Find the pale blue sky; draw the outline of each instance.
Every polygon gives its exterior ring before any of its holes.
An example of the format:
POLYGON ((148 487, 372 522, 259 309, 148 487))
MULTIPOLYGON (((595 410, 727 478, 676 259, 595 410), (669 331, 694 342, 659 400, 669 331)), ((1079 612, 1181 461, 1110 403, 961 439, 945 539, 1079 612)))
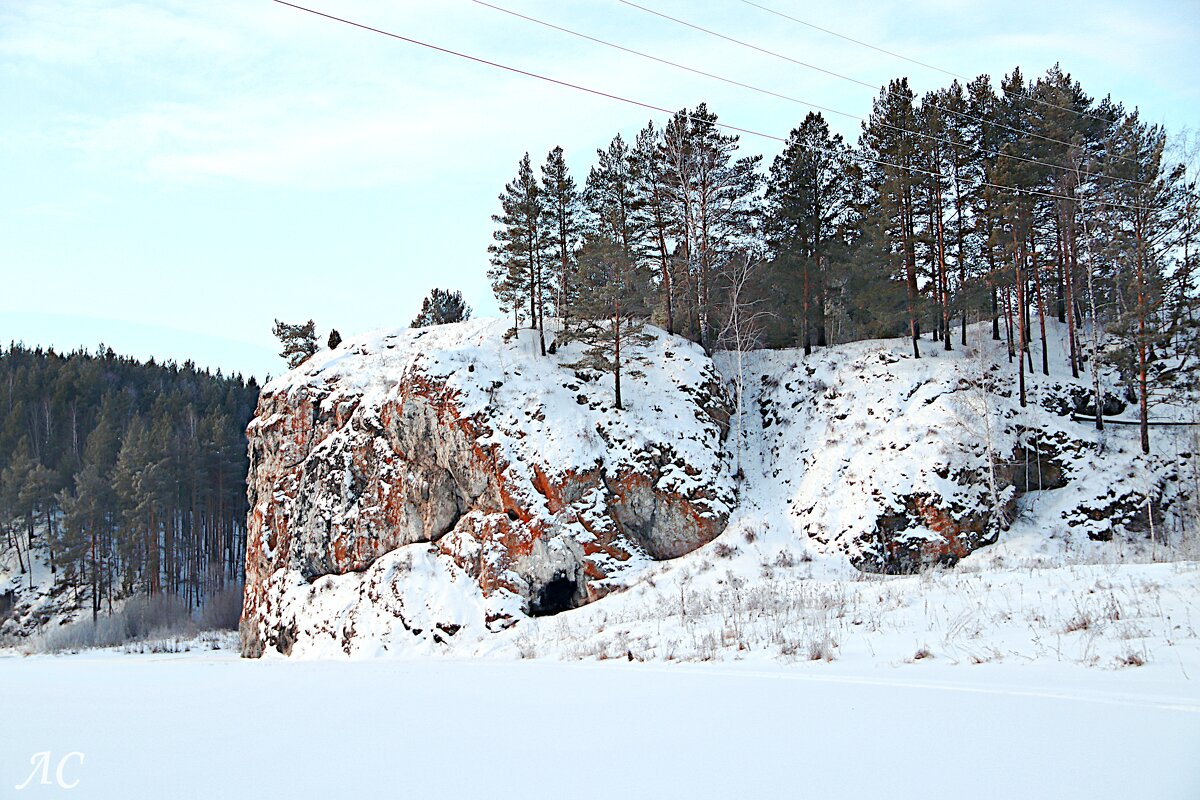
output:
MULTIPOLYGON (((126 354, 183 360, 259 375, 281 371, 270 330, 273 319, 316 320, 323 338, 332 325, 345 335, 380 326, 405 326, 433 285, 461 289, 478 313, 496 313, 484 273, 497 197, 526 149, 538 163, 558 144, 581 183, 597 149, 619 131, 630 138, 652 113, 491 69, 325 20, 264 0, 159 1, 45 0, 0 2, 0 337, 63 348, 105 342, 126 354)), ((762 0, 765 5, 969 77, 985 71, 997 78, 1017 65, 1034 76, 1058 61, 1093 93, 1108 93, 1174 132, 1200 127, 1200 2, 1013 2, 989 4, 932 0, 892 4, 851 0, 833 4, 762 0)), ((785 137, 807 108, 710 81, 535 26, 465 0, 302 0, 302 4, 408 36, 672 109, 707 101, 724 122, 785 137)), ((685 64, 864 117, 873 92, 689 30, 616 1, 496 0, 503 6, 685 64)), ((876 85, 906 74, 919 92, 945 85, 950 78, 776 18, 736 0, 637 0, 641 4, 876 85)), ((743 150, 775 156, 777 143, 743 137, 743 150)), ((829 116, 834 127, 853 140, 858 122, 829 116)))

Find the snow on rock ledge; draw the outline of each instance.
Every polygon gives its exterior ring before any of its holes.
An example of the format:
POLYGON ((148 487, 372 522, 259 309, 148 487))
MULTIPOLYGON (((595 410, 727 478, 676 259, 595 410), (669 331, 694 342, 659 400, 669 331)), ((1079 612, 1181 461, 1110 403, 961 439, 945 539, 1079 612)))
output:
POLYGON ((318 639, 337 642, 350 653, 365 632, 378 648, 434 646, 452 636, 480 637, 525 614, 549 613, 590 602, 623 585, 652 560, 678 557, 713 539, 725 528, 735 497, 725 444, 730 404, 712 363, 696 345, 649 327, 649 341, 632 347, 624 376, 626 411, 613 409, 611 377, 571 366, 583 355, 576 344, 560 346, 555 356, 537 356, 530 331, 507 340, 505 321, 482 320, 431 328, 380 332, 346 341, 264 387, 256 415, 248 427, 250 512, 245 602, 241 627, 244 655, 259 656, 269 647, 285 653, 318 639))
POLYGON ((1136 427, 1112 426, 1102 434, 1070 417, 1074 406, 1091 395, 1088 382, 1067 375, 1066 328, 1050 319, 1047 323, 1053 377, 1027 374, 1028 406, 1019 407, 1016 364, 1009 361, 1003 343, 992 341, 986 325, 972 328, 969 347, 943 352, 937 342, 922 341, 923 358, 913 359, 910 341, 900 339, 856 342, 817 351, 807 358, 796 350, 764 351, 746 356, 746 451, 761 448, 761 474, 753 476, 743 498, 799 540, 808 540, 818 555, 842 555, 865 572, 910 573, 933 564, 951 564, 1000 538, 1015 523, 1045 539, 1101 541, 1148 531, 1153 523, 1162 539, 1181 496, 1182 451, 1171 429, 1155 431, 1156 454, 1144 457, 1138 449, 1136 427))

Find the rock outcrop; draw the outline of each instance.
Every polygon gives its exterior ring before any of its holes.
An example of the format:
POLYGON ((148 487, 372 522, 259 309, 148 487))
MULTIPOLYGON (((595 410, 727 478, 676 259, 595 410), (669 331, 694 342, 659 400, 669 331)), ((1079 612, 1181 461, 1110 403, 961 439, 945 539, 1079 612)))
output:
MULTIPOLYGON (((1155 518, 1161 528, 1171 497, 1178 495, 1178 475, 1169 456, 1142 456, 1124 433, 1102 434, 1071 417, 1091 388, 1082 380, 1026 374, 1029 397, 1023 409, 1018 402, 1015 363, 1010 364, 1001 344, 983 338, 965 351, 940 352, 936 346, 918 361, 900 340, 850 343, 802 358, 794 351, 756 353, 749 361, 750 401, 757 412, 749 437, 760 442, 768 472, 762 479, 783 488, 786 527, 808 538, 819 554, 844 555, 858 570, 908 574, 936 564, 949 565, 996 540, 1017 520, 1036 525, 1044 537, 1067 539, 1079 532, 1092 540, 1108 539, 1117 531, 1135 533, 1155 518)), ((1065 352, 1054 353, 1054 364, 1065 364, 1065 352)))
POLYGON ((722 532, 735 499, 725 445, 730 409, 717 372, 698 347, 654 329, 625 356, 625 411, 612 408, 610 376, 571 365, 581 357, 578 344, 562 343, 553 357, 535 355, 529 331, 515 340, 505 336, 505 322, 491 320, 373 335, 345 342, 264 387, 257 413, 248 429, 250 455, 248 556, 242 629, 243 654, 256 657, 269 647, 286 653, 305 635, 333 635, 351 645, 353 621, 305 633, 304 625, 321 625, 302 608, 315 601, 327 578, 390 610, 397 626, 416 637, 448 637, 465 628, 501 628, 522 615, 547 614, 590 602, 621 586, 652 560, 681 556, 722 532), (413 610, 429 600, 411 595, 414 558, 433 594, 451 586, 470 603, 441 603, 441 617, 413 610))
MULTIPOLYGON (((1143 456, 1129 426, 1102 433, 1071 417, 1089 386, 1060 376, 1026 375, 1027 405, 1018 403, 1015 366, 981 328, 972 347, 915 359, 905 341, 855 342, 803 355, 793 350, 718 355, 715 365, 697 346, 654 329, 625 350, 624 411, 613 408, 611 376, 586 366, 580 344, 561 341, 550 356, 539 356, 529 330, 513 339, 501 320, 360 336, 266 386, 249 432, 251 509, 242 633, 244 654, 487 653, 514 645, 545 616, 589 604, 643 580, 639 593, 655 585, 654 562, 688 556, 679 569, 704 571, 726 558, 735 577, 819 558, 839 569, 901 574, 952 563, 1008 536, 1073 550, 1113 538, 1167 540, 1177 527, 1172 509, 1187 499, 1180 439, 1161 455, 1143 456), (742 415, 730 415, 734 386, 743 386, 742 415), (722 533, 732 528, 712 550, 688 555, 722 533)), ((596 619, 583 610, 560 624, 567 636, 573 619, 596 619)))

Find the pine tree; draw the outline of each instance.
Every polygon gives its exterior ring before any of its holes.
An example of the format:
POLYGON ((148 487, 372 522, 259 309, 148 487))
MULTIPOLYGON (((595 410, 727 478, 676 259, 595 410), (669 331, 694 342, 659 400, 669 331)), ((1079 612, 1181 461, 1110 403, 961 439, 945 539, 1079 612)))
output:
MULTIPOLYGON (((995 154, 1000 145, 1002 129, 996 123, 998 101, 989 75, 980 75, 967 86, 967 112, 970 117, 970 139, 976 146, 979 162, 974 166, 977 171, 968 198, 972 232, 978 245, 983 273, 989 296, 993 341, 1001 340, 1000 326, 1001 314, 1000 291, 1002 258, 999 254, 1000 244, 1000 192, 989 183, 997 158, 995 154)), ((1008 338, 1009 357, 1012 357, 1011 337, 1008 338)))
POLYGON ((488 274, 495 294, 502 307, 514 313, 514 318, 519 319, 521 296, 528 297, 529 327, 538 330, 541 353, 545 354, 543 320, 545 292, 542 271, 542 251, 545 246, 545 228, 540 185, 535 178, 528 153, 519 162, 517 177, 505 186, 504 193, 499 196, 502 212, 493 216, 492 221, 499 226, 494 233, 495 243, 489 246, 492 267, 488 274))
POLYGON ((826 279, 830 260, 850 205, 848 151, 840 135, 832 135, 821 114, 810 113, 798 128, 792 131, 785 149, 772 164, 767 186, 764 228, 768 243, 774 254, 772 281, 784 317, 794 320, 794 335, 808 355, 813 345, 826 345, 826 279))
POLYGON ((665 128, 662 143, 662 160, 666 181, 675 209, 672 215, 679 227, 676 235, 687 271, 688 294, 687 303, 695 312, 693 333, 708 353, 712 351, 717 331, 714 322, 713 277, 727 266, 736 253, 752 249, 755 242, 756 196, 761 180, 756 170, 762 156, 735 158, 739 137, 721 133, 716 124, 718 118, 702 103, 690 112, 686 109, 677 112, 665 128))
POLYGON ((630 149, 618 133, 606 148, 596 150, 598 162, 589 173, 582 198, 591 217, 591 230, 593 234, 621 247, 627 260, 633 262, 639 246, 640 232, 636 219, 639 201, 630 149))
POLYGON ((646 269, 637 265, 629 256, 623 243, 592 235, 588 237, 579 252, 577 281, 580 288, 578 311, 581 323, 573 336, 589 344, 582 365, 606 371, 613 375, 615 408, 624 409, 622 390, 623 347, 627 353, 630 343, 639 340, 649 311, 647 301, 650 277, 646 269))
POLYGON ((465 302, 460 291, 453 291, 434 288, 424 300, 418 314, 409 327, 414 328, 453 323, 469 320, 471 316, 472 310, 465 302))
POLYGON ((547 280, 553 287, 553 305, 566 330, 575 293, 573 282, 574 257, 582 232, 583 225, 581 199, 574 178, 569 174, 562 147, 555 147, 547 156, 546 162, 541 168, 541 193, 546 233, 547 280))
POLYGON ((961 345, 967 346, 968 312, 973 308, 981 308, 984 300, 977 262, 982 248, 969 220, 972 199, 983 178, 983 165, 980 140, 981 123, 971 117, 968 91, 956 79, 949 87, 935 95, 937 105, 942 112, 943 131, 948 143, 947 156, 948 204, 953 210, 949 225, 947 252, 953 251, 953 268, 949 274, 956 278, 950 304, 959 315, 961 345))
POLYGON ((1054 253, 1057 318, 1068 325, 1068 362, 1073 377, 1079 377, 1080 349, 1076 330, 1082 323, 1083 309, 1077 298, 1077 283, 1079 279, 1079 243, 1082 207, 1079 197, 1093 191, 1087 173, 1089 165, 1100 156, 1109 124, 1097 114, 1092 99, 1085 94, 1079 84, 1056 65, 1033 86, 1033 97, 1039 101, 1038 112, 1033 120, 1037 146, 1038 159, 1057 168, 1050 171, 1049 192, 1058 196, 1048 205, 1052 216, 1049 223, 1054 232, 1054 253))
POLYGON ((28 509, 22 494, 27 480, 35 465, 28 453, 28 439, 23 436, 8 464, 0 474, 0 508, 5 514, 6 530, 10 544, 17 556, 20 573, 25 574, 32 569, 31 555, 28 534, 26 545, 22 545, 17 527, 18 521, 25 520, 32 524, 32 520, 27 517, 28 509))
POLYGON ((100 611, 105 589, 109 582, 107 572, 108 561, 105 557, 104 544, 113 504, 110 485, 95 464, 88 464, 76 475, 74 494, 67 506, 66 523, 67 538, 65 555, 81 565, 78 575, 85 579, 89 589, 93 622, 97 617, 100 611))
MULTIPOLYGON (((49 539, 54 494, 53 473, 42 464, 35 464, 26 474, 19 493, 19 503, 26 516, 27 528, 27 551, 32 553, 34 546, 34 538, 35 522, 39 519, 46 524, 45 536, 49 539)), ((53 565, 53 548, 50 542, 50 558, 53 565)))
POLYGON ((1118 334, 1128 346, 1130 353, 1126 368, 1132 375, 1138 400, 1141 449, 1150 454, 1149 421, 1153 348, 1165 339, 1160 326, 1167 317, 1159 313, 1163 300, 1167 262, 1175 233, 1173 213, 1182 172, 1169 170, 1164 163, 1166 136, 1161 126, 1144 123, 1136 110, 1124 116, 1110 135, 1105 175, 1112 179, 1106 183, 1106 194, 1113 206, 1105 221, 1104 234, 1110 244, 1115 275, 1120 276, 1114 289, 1117 305, 1110 331, 1118 334))
POLYGON ((947 238, 945 229, 947 184, 944 176, 950 174, 954 148, 947 139, 947 115, 940 105, 938 93, 930 92, 923 99, 919 107, 915 109, 914 121, 919 135, 916 140, 917 158, 923 173, 922 188, 917 194, 917 209, 927 221, 923 232, 917 234, 917 239, 925 248, 930 290, 936 315, 932 333, 934 340, 942 339, 944 350, 952 350, 950 331, 950 280, 947 268, 947 238))
POLYGON ((879 228, 885 235, 888 273, 903 277, 907 292, 908 332, 912 339, 914 356, 920 358, 919 293, 916 265, 916 159, 917 149, 912 132, 915 122, 914 96, 906 78, 892 81, 881 90, 868 121, 864 123, 859 147, 869 160, 863 164, 870 195, 866 198, 866 225, 879 228))
POLYGON ((280 356, 285 359, 290 369, 296 368, 318 351, 314 320, 310 320, 303 324, 288 324, 276 319, 272 332, 280 341, 283 347, 280 356))
POLYGON ((675 276, 678 269, 673 250, 674 239, 680 230, 679 222, 673 211, 664 158, 662 133, 651 122, 638 133, 630 158, 634 180, 635 200, 633 204, 634 228, 642 232, 643 238, 641 254, 648 268, 656 272, 659 297, 657 312, 668 333, 676 333, 675 305, 676 299, 675 276))

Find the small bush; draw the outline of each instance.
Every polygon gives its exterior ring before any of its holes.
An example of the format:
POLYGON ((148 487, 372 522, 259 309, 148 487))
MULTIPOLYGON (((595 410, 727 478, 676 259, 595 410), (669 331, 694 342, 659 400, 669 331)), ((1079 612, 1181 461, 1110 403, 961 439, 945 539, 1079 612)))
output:
POLYGON ((1090 616, 1085 613, 1081 612, 1069 620, 1064 627, 1064 632, 1068 633, 1087 630, 1091 627, 1092 623, 1090 616))
POLYGON ((836 658, 835 649, 835 645, 831 637, 827 635, 823 637, 815 637, 809 642, 808 651, 808 657, 810 661, 817 661, 822 660, 827 662, 831 662, 836 658))
POLYGON ((199 627, 203 630, 237 630, 243 606, 243 590, 241 585, 235 585, 218 592, 207 599, 199 614, 199 627))
POLYGON ((728 559, 735 555, 738 551, 736 547, 723 542, 718 542, 714 548, 714 554, 717 558, 728 559))
POLYGON ((197 628, 185 603, 176 596, 163 594, 152 597, 140 596, 128 599, 114 614, 101 616, 94 621, 89 618, 59 627, 30 643, 31 651, 52 653, 100 647, 115 647, 134 641, 156 638, 163 639, 195 636, 197 628))
POLYGON ((1130 651, 1118 659, 1118 663, 1122 666, 1129 667, 1137 667, 1144 666, 1146 662, 1144 657, 1140 654, 1134 651, 1130 651))
POLYGON ((173 595, 162 594, 151 597, 140 595, 128 599, 111 614, 102 615, 94 621, 89 617, 57 627, 27 641, 25 645, 26 652, 58 653, 79 651, 92 648, 124 647, 127 652, 185 652, 190 646, 186 641, 196 637, 201 631, 236 631, 242 608, 242 590, 240 586, 231 586, 209 598, 195 618, 183 600, 173 595))

